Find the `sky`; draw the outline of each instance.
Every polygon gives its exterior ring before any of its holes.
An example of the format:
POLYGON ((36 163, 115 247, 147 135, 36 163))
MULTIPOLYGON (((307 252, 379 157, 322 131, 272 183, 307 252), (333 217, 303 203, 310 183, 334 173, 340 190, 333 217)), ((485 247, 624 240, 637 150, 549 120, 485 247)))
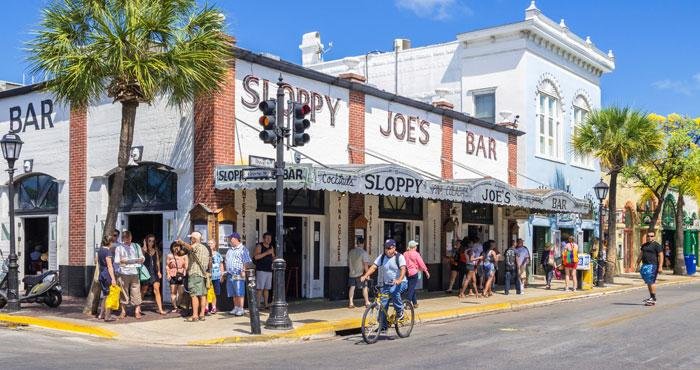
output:
MULTIPOLYGON (((267 52, 292 62, 301 63, 300 44, 302 33, 319 31, 327 50, 326 61, 352 55, 362 55, 371 50, 390 51, 394 38, 408 38, 416 46, 453 41, 458 33, 521 21, 529 0, 334 0, 260 1, 208 0, 220 8, 225 15, 229 33, 236 37, 240 47, 258 52, 267 52)), ((594 44, 605 52, 612 49, 616 59, 616 70, 603 76, 601 83, 603 105, 628 105, 644 111, 665 114, 674 112, 695 117, 700 115, 700 29, 697 25, 697 16, 700 12, 700 2, 692 0, 619 0, 615 1, 597 0, 574 1, 538 0, 535 5, 547 16, 556 21, 563 18, 570 30, 583 38, 590 36, 594 44)), ((3 1, 3 20, 0 24, 0 46, 4 56, 0 60, 0 80, 30 83, 32 78, 26 75, 27 65, 24 43, 30 40, 47 0, 3 1)))

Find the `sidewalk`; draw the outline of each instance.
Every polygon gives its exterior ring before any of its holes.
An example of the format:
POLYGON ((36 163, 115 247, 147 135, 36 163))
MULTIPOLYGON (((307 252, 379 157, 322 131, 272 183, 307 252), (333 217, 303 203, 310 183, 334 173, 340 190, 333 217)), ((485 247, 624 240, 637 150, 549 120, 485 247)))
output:
MULTIPOLYGON (((26 308, 19 315, 0 313, 0 322, 9 325, 26 325, 91 335, 102 338, 139 343, 167 345, 171 344, 200 346, 240 343, 308 340, 335 336, 337 332, 359 329, 364 307, 347 309, 347 301, 310 300, 291 303, 289 309, 294 329, 287 331, 262 330, 262 335, 250 335, 250 325, 248 316, 236 317, 223 313, 207 317, 205 322, 187 323, 183 318, 170 316, 163 318, 155 313, 145 312, 150 320, 138 321, 132 319, 107 323, 82 315, 66 314, 59 317, 50 310, 26 308)), ((516 295, 514 289, 508 297, 498 290, 491 298, 478 298, 470 297, 460 300, 454 295, 447 295, 441 291, 419 294, 419 307, 416 311, 416 323, 474 315, 487 312, 505 311, 569 300, 586 298, 646 287, 637 274, 625 274, 616 278, 616 284, 610 284, 605 288, 596 288, 587 291, 563 292, 563 281, 553 281, 552 290, 543 290, 543 282, 537 279, 523 295, 516 295)), ((659 286, 700 281, 700 277, 677 276, 663 274, 658 279, 659 286)), ((263 326, 268 314, 261 311, 261 321, 263 326)), ((646 296, 646 291, 640 291, 640 297, 646 296)))

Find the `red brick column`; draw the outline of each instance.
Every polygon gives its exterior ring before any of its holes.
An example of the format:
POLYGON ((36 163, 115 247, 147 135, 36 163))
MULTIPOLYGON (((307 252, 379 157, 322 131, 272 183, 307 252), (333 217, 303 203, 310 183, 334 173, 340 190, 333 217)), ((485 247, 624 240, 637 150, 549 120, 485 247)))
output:
POLYGON ((86 207, 87 185, 87 108, 82 108, 72 108, 70 112, 69 127, 69 159, 70 165, 68 177, 69 183, 69 211, 68 230, 71 230, 68 243, 69 253, 69 266, 86 266, 86 250, 87 246, 86 235, 86 207))
POLYGON ((517 136, 509 133, 508 138, 508 183, 513 186, 517 186, 517 164, 518 160, 517 156, 517 136))
POLYGON ((364 151, 365 145, 365 94, 362 92, 350 90, 349 97, 349 145, 355 149, 349 149, 349 163, 354 164, 365 164, 365 155, 364 151))
POLYGON ((213 209, 220 208, 225 204, 233 202, 233 192, 214 190, 214 169, 217 164, 234 164, 235 157, 235 61, 231 66, 219 92, 210 96, 197 98, 194 105, 194 204, 202 203, 213 209))
MULTIPOLYGON (((441 178, 450 180, 453 179, 454 174, 453 173, 453 118, 443 115, 442 118, 442 137, 441 160, 441 178)), ((439 108, 450 110, 454 108, 454 105, 445 100, 440 100, 433 102, 433 105, 439 108)))

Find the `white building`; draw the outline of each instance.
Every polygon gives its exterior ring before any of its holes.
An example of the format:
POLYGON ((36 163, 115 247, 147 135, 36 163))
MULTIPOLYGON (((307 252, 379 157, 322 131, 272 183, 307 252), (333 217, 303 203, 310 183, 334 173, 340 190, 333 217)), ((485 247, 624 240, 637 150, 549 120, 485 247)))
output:
MULTIPOLYGON (((305 34, 300 45, 303 66, 334 75, 352 71, 366 78, 367 83, 386 91, 428 102, 437 98, 452 102, 456 110, 489 122, 514 126, 527 134, 518 138, 517 186, 525 189, 544 188, 568 191, 578 198, 594 198, 592 188, 600 179, 600 165, 591 158, 579 158, 573 155, 570 145, 570 138, 576 127, 591 110, 600 108, 601 95, 600 76, 615 70, 613 51, 606 53, 597 48, 589 37, 581 38, 567 27, 565 21, 556 22, 546 17, 532 2, 525 12, 525 19, 519 22, 457 34, 455 41, 412 48, 409 40, 396 39, 393 51, 367 54, 329 61, 321 61, 320 35, 315 32, 305 34)), ((587 246, 596 231, 594 215, 571 216, 520 213, 518 233, 537 254, 547 241, 558 241, 563 234, 576 236, 581 245, 587 246)), ((473 170, 459 166, 472 167, 472 162, 456 158, 455 178, 474 176, 473 170)), ((465 225, 463 234, 471 233, 465 225)))

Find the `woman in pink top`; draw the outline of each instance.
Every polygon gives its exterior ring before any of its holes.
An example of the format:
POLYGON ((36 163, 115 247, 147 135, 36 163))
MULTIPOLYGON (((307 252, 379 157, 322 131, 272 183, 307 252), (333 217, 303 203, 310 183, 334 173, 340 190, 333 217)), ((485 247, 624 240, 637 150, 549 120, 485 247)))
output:
POLYGON ((188 268, 188 256, 184 254, 181 246, 174 242, 170 245, 170 252, 167 256, 166 261, 166 273, 170 286, 172 313, 178 312, 177 306, 180 290, 183 289, 184 281, 186 277, 186 272, 188 268))
POLYGON ((418 280, 420 276, 419 273, 424 272, 427 279, 431 276, 420 254, 417 250, 418 244, 416 241, 412 240, 408 244, 407 250, 403 255, 406 262, 408 280, 407 299, 411 301, 414 307, 418 307, 415 290, 418 280))

